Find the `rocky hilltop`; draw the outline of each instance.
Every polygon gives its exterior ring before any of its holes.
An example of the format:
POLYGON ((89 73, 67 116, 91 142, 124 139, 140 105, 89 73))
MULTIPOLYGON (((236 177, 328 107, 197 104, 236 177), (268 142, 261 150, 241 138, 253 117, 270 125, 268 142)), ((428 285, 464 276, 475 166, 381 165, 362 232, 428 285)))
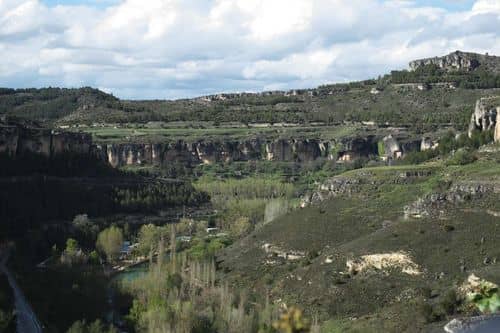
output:
POLYGON ((500 73, 500 57, 467 52, 457 51, 454 52, 442 57, 438 57, 428 58, 411 61, 409 64, 410 70, 415 70, 423 66, 430 65, 435 65, 442 69, 449 71, 472 71, 480 68, 496 73, 500 73))

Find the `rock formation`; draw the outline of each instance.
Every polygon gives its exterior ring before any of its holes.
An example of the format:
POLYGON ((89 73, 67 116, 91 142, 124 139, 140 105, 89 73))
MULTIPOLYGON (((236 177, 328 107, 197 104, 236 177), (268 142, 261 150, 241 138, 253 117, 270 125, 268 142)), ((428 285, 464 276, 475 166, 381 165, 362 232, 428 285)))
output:
MULTIPOLYGON (((494 137, 495 142, 496 142, 500 141, 500 121, 497 121, 495 128, 494 137)), ((500 114, 500 107, 497 107, 497 115, 500 114)))
POLYGON ((438 143, 437 141, 432 139, 429 137, 423 137, 420 146, 420 151, 426 151, 424 150, 434 149, 438 147, 438 143))
POLYGON ((43 128, 31 127, 19 124, 10 124, 2 123, 0 126, 0 153, 5 153, 14 156, 30 153, 40 154, 48 157, 67 152, 83 154, 90 154, 93 150, 91 135, 83 133, 76 133, 57 131, 43 128))
POLYGON ((497 115, 500 114, 500 97, 490 97, 486 98, 482 98, 477 101, 475 106, 474 113, 472 114, 468 132, 469 137, 471 137, 474 130, 482 131, 495 130, 495 140, 499 140, 500 138, 499 134, 500 128, 497 132, 497 115))
POLYGON ((428 58, 411 61, 409 64, 410 70, 415 70, 422 66, 431 65, 435 65, 447 71, 454 71, 458 70, 467 71, 472 71, 481 66, 485 69, 496 73, 500 73, 500 57, 464 52, 456 51, 454 52, 442 57, 438 57, 428 58))
POLYGON ((399 143, 392 135, 389 135, 383 138, 384 152, 386 158, 395 158, 393 159, 400 158, 402 155, 402 151, 401 147, 399 143))
POLYGON ((101 156, 105 157, 112 166, 117 167, 127 165, 162 165, 173 161, 186 164, 210 164, 222 162, 259 160, 307 162, 322 158, 328 158, 330 142, 311 139, 304 139, 300 140, 290 139, 264 140, 256 139, 251 139, 243 141, 222 141, 200 140, 195 142, 177 141, 152 144, 132 143, 101 145, 97 146, 101 156))
MULTIPOLYGON (((284 162, 294 162, 301 163, 314 161, 321 158, 343 162, 357 159, 374 157, 378 155, 378 143, 381 137, 374 135, 347 137, 335 140, 280 138, 276 139, 265 139, 257 138, 241 140, 199 140, 192 142, 180 140, 174 141, 147 143, 133 143, 129 142, 105 144, 94 144, 90 134, 69 132, 29 126, 18 124, 10 124, 2 123, 0 127, 0 153, 6 153, 12 156, 28 153, 33 153, 51 156, 66 152, 81 154, 92 154, 107 162, 113 167, 151 165, 162 167, 174 163, 189 166, 240 161, 262 160, 284 162)), ((420 140, 395 134, 395 136, 388 136, 383 139, 387 152, 391 154, 391 158, 400 158, 404 152, 420 150, 420 140)))

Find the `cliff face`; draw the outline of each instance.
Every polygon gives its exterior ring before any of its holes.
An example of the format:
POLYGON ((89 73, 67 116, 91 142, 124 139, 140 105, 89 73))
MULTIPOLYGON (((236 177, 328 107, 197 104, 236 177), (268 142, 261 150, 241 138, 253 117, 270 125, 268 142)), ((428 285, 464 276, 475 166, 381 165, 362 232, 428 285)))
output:
POLYGON ((169 143, 145 144, 114 144, 98 146, 96 147, 112 166, 117 167, 127 165, 162 165, 173 162, 187 164, 210 164, 223 162, 259 160, 278 161, 288 161, 305 162, 328 156, 330 143, 317 140, 306 140, 282 139, 270 141, 255 139, 244 141, 199 141, 192 143, 181 141, 169 143))
POLYGON ((474 113, 472 114, 468 133, 470 138, 474 130, 485 131, 494 130, 495 136, 495 141, 500 140, 500 127, 498 119, 498 115, 500 114, 500 97, 490 97, 488 98, 482 98, 477 101, 475 106, 474 113))
POLYGON ((464 71, 472 71, 480 66, 484 67, 484 69, 498 73, 500 72, 500 57, 464 52, 456 51, 445 56, 441 57, 428 58, 416 60, 409 63, 410 69, 415 70, 422 66, 429 65, 435 65, 442 69, 449 71, 463 70, 464 71))
POLYGON ((92 140, 89 134, 80 133, 58 132, 42 128, 33 128, 17 125, 4 124, 0 126, 0 153, 6 153, 11 156, 15 156, 30 153, 40 154, 48 157, 67 152, 86 154, 92 153, 92 140))
POLYGON ((420 150, 420 140, 410 140, 397 135, 384 138, 374 135, 347 137, 333 141, 314 139, 263 139, 257 138, 237 141, 233 140, 200 140, 193 142, 182 141, 154 143, 120 143, 104 145, 94 144, 90 134, 65 132, 39 128, 35 128, 19 125, 0 125, 0 153, 6 153, 13 156, 29 153, 41 154, 48 157, 67 152, 97 156, 101 160, 106 161, 113 167, 149 165, 162 167, 174 163, 189 166, 200 164, 207 164, 259 160, 283 162, 295 162, 300 163, 313 161, 322 158, 341 161, 350 161, 359 158, 374 156, 378 155, 378 141, 383 140, 389 158, 401 158, 405 152, 420 150))

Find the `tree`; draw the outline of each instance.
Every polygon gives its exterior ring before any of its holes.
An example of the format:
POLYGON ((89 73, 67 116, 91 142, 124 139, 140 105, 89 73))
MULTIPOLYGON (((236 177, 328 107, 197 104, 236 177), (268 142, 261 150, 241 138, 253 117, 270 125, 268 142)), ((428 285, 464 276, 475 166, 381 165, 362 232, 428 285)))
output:
POLYGON ((72 223, 74 227, 77 234, 77 238, 81 241, 83 247, 91 247, 94 242, 95 242, 96 236, 99 231, 98 226, 89 219, 87 214, 80 214, 75 216, 72 223))
POLYGON ((161 238, 167 239, 169 233, 165 227, 159 227, 152 224, 148 224, 142 226, 139 231, 138 238, 139 245, 138 246, 138 250, 140 254, 145 255, 152 254, 156 250, 158 245, 161 238))
POLYGON ((117 329, 112 326, 107 327, 99 320, 97 320, 91 323, 87 324, 85 320, 81 320, 73 323, 71 327, 68 329, 67 333, 117 333, 117 329))
POLYGON ((123 234, 121 229, 115 226, 112 226, 99 233, 96 244, 97 249, 102 253, 106 255, 108 261, 111 262, 117 259, 123 244, 123 234))
POLYGON ((78 250, 78 243, 75 239, 71 238, 69 238, 68 240, 67 238, 66 244, 65 253, 70 256, 71 256, 75 255, 78 250))

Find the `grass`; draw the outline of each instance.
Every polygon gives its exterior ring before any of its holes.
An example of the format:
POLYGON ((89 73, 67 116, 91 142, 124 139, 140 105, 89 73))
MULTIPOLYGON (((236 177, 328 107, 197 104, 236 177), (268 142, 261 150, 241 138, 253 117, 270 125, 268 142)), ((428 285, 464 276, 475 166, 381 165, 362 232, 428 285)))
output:
POLYGON ((81 131, 92 134, 94 140, 98 143, 145 142, 155 142, 185 140, 190 142, 200 140, 237 140, 248 139, 258 137, 264 137, 268 139, 289 138, 299 139, 302 138, 333 139, 350 136, 361 128, 354 125, 332 126, 309 126, 287 127, 248 127, 240 125, 228 124, 216 127, 209 125, 197 127, 193 124, 189 122, 181 123, 177 122, 173 124, 169 123, 165 123, 159 128, 149 128, 132 124, 126 124, 121 127, 110 126, 102 127, 85 127, 71 128, 70 130, 77 131, 81 131))

